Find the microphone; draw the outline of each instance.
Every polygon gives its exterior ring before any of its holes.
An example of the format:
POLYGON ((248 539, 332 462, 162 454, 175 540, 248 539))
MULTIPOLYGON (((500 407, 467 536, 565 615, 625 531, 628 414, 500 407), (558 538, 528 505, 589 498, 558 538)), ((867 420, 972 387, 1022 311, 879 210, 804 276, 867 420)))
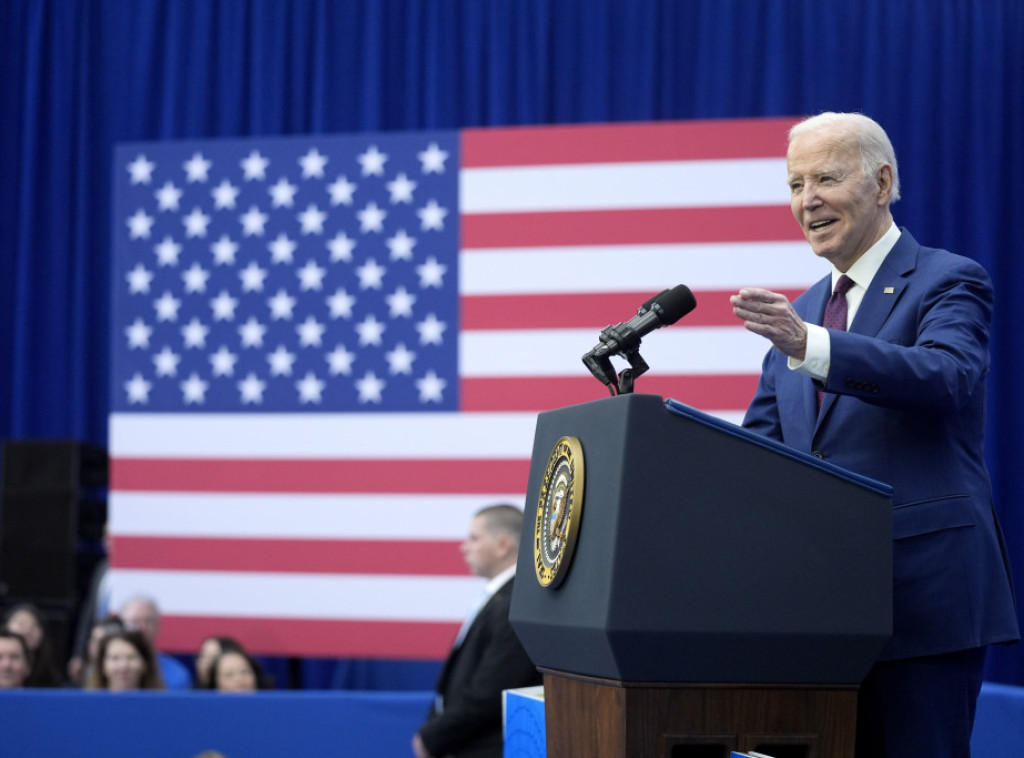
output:
POLYGON ((608 356, 631 352, 638 347, 642 338, 655 329, 675 323, 696 307, 696 300, 689 288, 681 283, 670 290, 665 290, 646 301, 637 311, 637 315, 627 322, 608 327, 600 334, 600 342, 584 356, 584 363, 588 356, 599 359, 608 356))

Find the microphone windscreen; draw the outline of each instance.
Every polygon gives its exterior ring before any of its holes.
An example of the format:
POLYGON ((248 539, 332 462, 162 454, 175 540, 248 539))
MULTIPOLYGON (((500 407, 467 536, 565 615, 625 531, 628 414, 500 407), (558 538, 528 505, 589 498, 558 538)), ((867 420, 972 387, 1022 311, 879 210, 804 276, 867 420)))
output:
POLYGON ((685 285, 680 284, 657 296, 655 305, 660 306, 659 320, 666 325, 673 324, 690 312, 696 307, 696 300, 690 289, 685 285))

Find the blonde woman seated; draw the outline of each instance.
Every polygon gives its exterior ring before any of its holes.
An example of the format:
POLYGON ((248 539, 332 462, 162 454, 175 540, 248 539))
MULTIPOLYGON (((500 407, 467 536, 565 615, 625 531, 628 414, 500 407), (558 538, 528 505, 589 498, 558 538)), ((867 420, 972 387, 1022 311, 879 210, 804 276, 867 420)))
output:
POLYGON ((137 631, 115 631, 105 636, 100 642, 96 665, 93 669, 84 689, 109 691, 156 690, 166 689, 156 661, 154 652, 144 635, 137 631))

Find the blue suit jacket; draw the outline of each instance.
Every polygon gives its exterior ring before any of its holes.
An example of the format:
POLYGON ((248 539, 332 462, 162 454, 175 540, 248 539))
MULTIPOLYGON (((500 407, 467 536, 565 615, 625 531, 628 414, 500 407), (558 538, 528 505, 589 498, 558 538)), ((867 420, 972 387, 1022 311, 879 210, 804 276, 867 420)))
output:
MULTIPOLYGON (((993 296, 990 278, 978 263, 946 251, 921 247, 905 229, 870 284, 848 332, 830 331, 831 363, 820 414, 816 406, 816 382, 788 368, 786 357, 774 348, 767 354, 757 391, 743 426, 846 468, 893 486, 894 635, 880 657, 892 659, 937 654, 1020 638, 1003 540, 993 509, 990 483, 983 457, 983 430, 989 335, 993 296)), ((832 280, 826 276, 795 301, 794 308, 807 323, 821 323, 832 280)))

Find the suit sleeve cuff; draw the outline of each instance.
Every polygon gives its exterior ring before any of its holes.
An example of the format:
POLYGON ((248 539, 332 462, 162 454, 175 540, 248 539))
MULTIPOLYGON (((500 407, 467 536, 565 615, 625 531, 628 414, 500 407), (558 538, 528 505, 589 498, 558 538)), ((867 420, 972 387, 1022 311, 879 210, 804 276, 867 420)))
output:
POLYGON ((827 378, 830 365, 830 339, 828 330, 818 325, 806 324, 807 330, 807 342, 804 359, 800 361, 790 357, 787 363, 789 369, 802 374, 824 384, 827 378))

